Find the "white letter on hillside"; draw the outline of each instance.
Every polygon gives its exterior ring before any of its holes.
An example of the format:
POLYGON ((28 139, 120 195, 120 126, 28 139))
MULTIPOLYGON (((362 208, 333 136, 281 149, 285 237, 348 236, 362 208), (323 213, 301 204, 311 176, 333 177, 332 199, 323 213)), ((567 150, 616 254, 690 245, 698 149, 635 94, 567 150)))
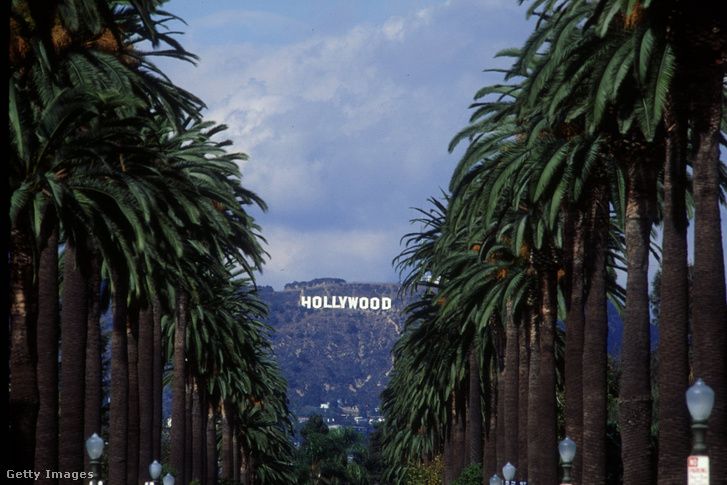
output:
POLYGON ((311 297, 309 296, 301 296, 300 305, 306 308, 310 309, 311 307, 311 297))
POLYGON ((392 302, 390 298, 388 298, 384 297, 383 299, 382 297, 382 310, 387 310, 391 308, 392 304, 392 302))
POLYGON ((378 298, 371 298, 370 303, 370 308, 373 310, 378 310, 380 307, 380 299, 378 298))
POLYGON ((322 300, 320 296, 314 296, 312 299, 312 304, 313 308, 318 309, 320 309, 322 305, 322 300))

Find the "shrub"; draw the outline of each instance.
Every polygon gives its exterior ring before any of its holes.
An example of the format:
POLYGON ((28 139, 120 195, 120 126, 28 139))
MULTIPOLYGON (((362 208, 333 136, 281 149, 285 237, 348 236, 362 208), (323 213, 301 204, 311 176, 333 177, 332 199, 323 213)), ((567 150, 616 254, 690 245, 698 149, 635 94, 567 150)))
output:
POLYGON ((482 485, 482 469, 480 463, 474 463, 464 468, 458 479, 454 480, 451 485, 482 485))
POLYGON ((431 463, 427 464, 411 464, 407 469, 404 482, 405 485, 439 485, 442 483, 444 467, 441 455, 437 455, 431 463))

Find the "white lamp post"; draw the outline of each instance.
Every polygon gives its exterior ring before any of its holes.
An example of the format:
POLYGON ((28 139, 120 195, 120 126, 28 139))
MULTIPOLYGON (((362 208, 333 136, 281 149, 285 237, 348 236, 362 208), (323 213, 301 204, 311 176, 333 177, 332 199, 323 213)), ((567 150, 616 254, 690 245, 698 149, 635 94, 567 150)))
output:
POLYGON ((707 422, 712 410, 714 403, 714 392, 701 378, 696 380, 686 393, 687 406, 692 418, 692 423, 691 427, 693 436, 693 445, 691 453, 688 459, 688 484, 705 483, 709 483, 709 460, 705 438, 708 427, 707 422))
POLYGON ((570 468, 576 452, 576 443, 567 437, 559 443, 558 447, 560 456, 562 461, 563 473, 563 483, 571 483, 570 474, 570 468))
POLYGON ((504 480, 505 478, 505 484, 508 485, 510 481, 512 481, 514 478, 516 471, 516 469, 509 461, 502 469, 504 480))
POLYGON ((163 485, 174 485, 175 481, 175 477, 170 474, 168 474, 164 476, 163 481, 163 485))
POLYGON ((707 448, 705 441, 705 436, 707 428, 707 421, 711 413, 714 403, 714 391, 700 378, 687 390, 686 395, 687 404, 692 420, 692 429, 694 437, 692 455, 706 455, 707 448))
POLYGON ((502 485, 502 481, 495 473, 489 480, 489 485, 502 485))
POLYGON ((152 479, 152 484, 156 484, 161 474, 162 470, 162 466, 157 460, 153 460, 155 461, 149 466, 149 472, 150 476, 152 479))
POLYGON ((103 452, 104 446, 104 440, 95 432, 91 437, 86 440, 86 449, 90 459, 91 471, 92 475, 90 484, 95 485, 99 483, 100 471, 100 462, 99 460, 103 452))

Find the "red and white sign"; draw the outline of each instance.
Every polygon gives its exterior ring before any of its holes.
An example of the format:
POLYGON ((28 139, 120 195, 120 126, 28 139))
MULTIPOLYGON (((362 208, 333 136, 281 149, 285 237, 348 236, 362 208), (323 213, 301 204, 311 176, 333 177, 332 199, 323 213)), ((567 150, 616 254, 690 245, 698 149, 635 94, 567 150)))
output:
POLYGON ((688 456, 688 485, 710 485, 709 472, 709 457, 705 456, 688 456))

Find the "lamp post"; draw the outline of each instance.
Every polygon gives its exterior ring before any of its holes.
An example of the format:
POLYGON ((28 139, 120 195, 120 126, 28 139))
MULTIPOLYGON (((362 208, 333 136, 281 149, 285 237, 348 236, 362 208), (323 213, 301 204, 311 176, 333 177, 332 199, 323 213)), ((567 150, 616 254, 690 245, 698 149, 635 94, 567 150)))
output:
POLYGON ((691 453, 688 459, 688 484, 709 483, 709 460, 705 438, 708 427, 707 422, 712 410, 714 403, 714 392, 700 377, 694 383, 686 392, 687 407, 692 418, 692 423, 691 427, 693 436, 693 444, 691 453))
POLYGON ((574 458, 576 451, 576 443, 567 437, 561 441, 558 446, 560 456, 562 461, 563 473, 563 479, 562 483, 566 484, 571 483, 570 472, 571 464, 574 458))
POLYGON ((100 470, 100 463, 99 459, 103 453, 104 443, 103 439, 95 433, 86 440, 86 449, 90 459, 91 471, 92 476, 91 479, 91 484, 95 485, 99 484, 100 470))
POLYGON ((489 485, 502 485, 502 481, 497 474, 494 474, 489 480, 489 485))
POLYGON ((509 485, 510 483, 514 478, 516 471, 516 469, 509 461, 502 469, 503 476, 505 480, 505 485, 509 485))
POLYGON ((149 472, 150 476, 152 479, 151 483, 153 484, 157 484, 162 471, 162 466, 156 459, 149 467, 149 472))
POLYGON ((165 475, 162 481, 163 481, 163 485, 174 485, 175 481, 175 477, 168 473, 169 474, 165 475))

